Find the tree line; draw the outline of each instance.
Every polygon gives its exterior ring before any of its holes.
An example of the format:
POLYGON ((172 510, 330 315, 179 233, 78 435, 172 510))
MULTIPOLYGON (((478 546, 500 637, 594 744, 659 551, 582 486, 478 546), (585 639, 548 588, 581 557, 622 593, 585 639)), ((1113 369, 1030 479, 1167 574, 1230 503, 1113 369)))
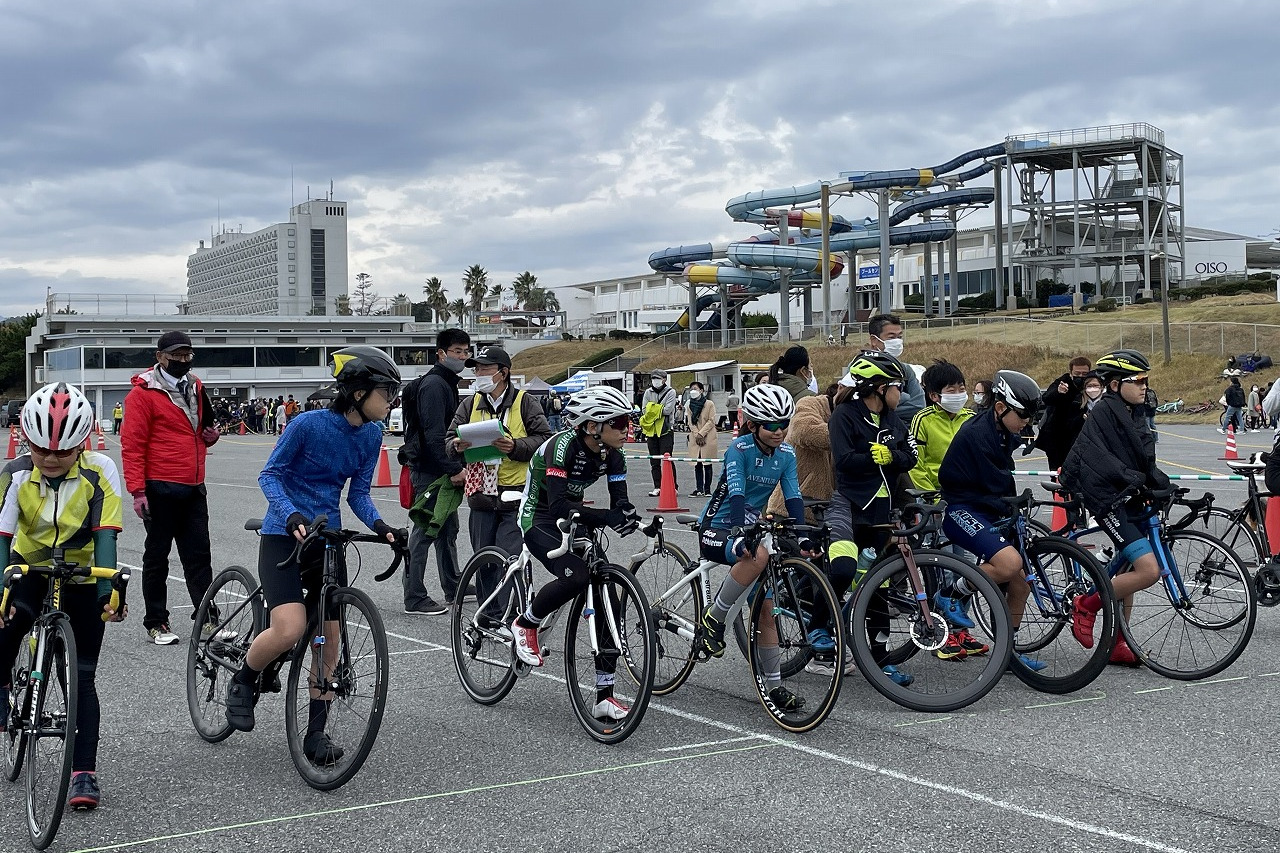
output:
MULTIPOLYGON (((451 319, 464 320, 469 313, 480 311, 486 298, 497 300, 500 308, 519 311, 560 311, 561 307, 555 293, 539 284, 536 275, 529 271, 522 272, 509 283, 491 282, 488 271, 481 264, 472 264, 463 272, 460 297, 453 298, 449 286, 438 276, 429 276, 424 283, 422 300, 414 301, 405 293, 397 294, 392 303, 410 303, 415 321, 447 323, 451 319), (504 296, 509 297, 504 305, 504 296)), ((349 312, 356 315, 389 314, 391 309, 379 305, 379 297, 373 289, 372 275, 363 272, 356 275, 354 291, 339 307, 341 313, 349 312)))

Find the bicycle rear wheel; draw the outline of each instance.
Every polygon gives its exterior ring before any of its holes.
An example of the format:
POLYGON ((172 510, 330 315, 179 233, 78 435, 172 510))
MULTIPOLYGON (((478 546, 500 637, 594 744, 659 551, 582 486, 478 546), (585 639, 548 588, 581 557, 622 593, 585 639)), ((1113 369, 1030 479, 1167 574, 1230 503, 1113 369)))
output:
POLYGON ((975 566, 948 553, 924 549, 912 552, 925 587, 917 591, 901 554, 882 559, 858 585, 850 611, 849 631, 855 663, 874 689, 901 706, 919 711, 944 712, 966 707, 984 696, 995 686, 1007 665, 1012 647, 1010 617, 1004 597, 997 586, 975 566), (944 569, 953 573, 975 591, 965 602, 976 626, 968 631, 973 646, 986 646, 962 655, 941 658, 949 635, 954 633, 931 603, 944 569), (921 607, 930 607, 928 623, 921 607))
MULTIPOLYGON (((501 701, 515 685, 517 676, 509 626, 517 615, 524 599, 522 574, 517 572, 481 614, 479 595, 461 597, 455 603, 451 615, 452 657, 461 685, 469 697, 480 704, 491 705, 501 701)), ((504 577, 509 560, 505 551, 490 546, 480 550, 471 558, 461 576, 459 590, 473 586, 480 571, 491 572, 499 578, 504 577)))
POLYGON ((805 666, 815 657, 808 635, 818 625, 813 624, 814 602, 824 603, 828 614, 840 613, 839 603, 826 577, 808 561, 800 558, 785 558, 766 570, 752 600, 748 618, 749 658, 753 677, 762 705, 780 727, 793 732, 808 732, 821 725, 833 710, 841 688, 846 640, 836 631, 834 651, 827 653, 833 662, 827 666, 805 666))
POLYGON ((305 651, 293 656, 285 699, 287 740, 294 765, 307 784, 319 790, 332 790, 346 783, 359 771, 374 744, 383 717, 388 686, 388 654, 385 630, 376 606, 363 591, 345 586, 331 593, 326 610, 326 622, 308 631, 305 651), (327 755, 308 755, 308 742, 316 732, 328 735, 334 747, 327 755))
POLYGON ((1234 512, 1215 507, 1209 510, 1208 514, 1199 516, 1194 525, 1221 541, 1230 551, 1236 555, 1250 572, 1255 572, 1270 560, 1270 555, 1265 553, 1259 536, 1249 525, 1243 516, 1237 517, 1234 512))
POLYGON ((1253 633, 1257 607, 1252 580, 1240 560, 1218 540, 1199 531, 1179 530, 1164 534, 1168 549, 1182 579, 1188 597, 1184 601, 1172 602, 1163 581, 1134 594, 1120 625, 1127 643, 1141 662, 1166 677, 1181 680, 1198 680, 1217 674, 1229 666, 1241 655, 1253 633))
POLYGON ((42 674, 31 715, 26 758, 26 805, 28 830, 32 846, 42 851, 52 843, 61 822, 71 776, 76 726, 78 673, 76 665, 76 645, 66 614, 55 613, 49 621, 38 670, 42 674))
POLYGON ((602 743, 613 744, 623 741, 635 731, 643 718, 652 694, 656 659, 654 629, 644 590, 628 569, 607 563, 595 570, 590 581, 594 600, 594 612, 588 608, 585 591, 573 601, 566 622, 565 647, 566 682, 574 714, 589 736, 602 743), (597 701, 599 693, 610 686, 612 699, 597 701), (597 643, 593 648, 592 628, 597 643))
POLYGON ((31 674, 34 668, 34 653, 36 646, 38 628, 33 626, 32 630, 19 641, 18 652, 9 676, 9 717, 3 721, 3 752, 4 774, 7 781, 15 782, 20 774, 24 761, 29 731, 27 727, 33 695, 31 674))
POLYGON ((1117 628, 1113 593, 1106 572, 1087 551, 1075 543, 1059 537, 1047 536, 1029 540, 1027 547, 1027 556, 1034 574, 1033 589, 1014 640, 1010 671, 1027 685, 1042 692, 1061 694, 1081 689, 1093 681, 1106 667, 1115 639, 1117 628), (1099 593, 1102 604, 1090 634, 1092 644, 1086 649, 1073 633, 1073 604, 1077 597, 1099 593), (1037 669, 1028 664, 1029 660, 1043 666, 1037 669))
POLYGON ((233 731, 226 719, 226 691, 230 678, 243 664, 252 640, 264 629, 265 609, 256 578, 244 567, 231 565, 218 574, 200 602, 188 644, 186 691, 190 717, 199 736, 211 744, 228 738, 233 731))
POLYGON ((638 568, 636 575, 646 589, 655 628, 655 669, 653 694, 665 695, 675 691, 686 681, 694 669, 696 658, 695 639, 705 604, 698 578, 689 574, 695 567, 683 550, 665 541, 661 550, 648 556, 638 568))

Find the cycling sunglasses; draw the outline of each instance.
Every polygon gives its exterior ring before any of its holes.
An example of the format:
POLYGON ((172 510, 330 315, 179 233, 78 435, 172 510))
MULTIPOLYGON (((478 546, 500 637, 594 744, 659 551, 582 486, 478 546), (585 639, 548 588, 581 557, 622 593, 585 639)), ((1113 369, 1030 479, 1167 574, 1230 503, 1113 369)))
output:
POLYGON ((602 422, 618 431, 626 432, 630 424, 630 418, 626 415, 621 415, 612 419, 602 422))
POLYGON ((55 450, 51 450, 33 444, 28 447, 32 454, 45 457, 52 456, 61 459, 69 458, 78 453, 81 448, 78 446, 66 449, 55 450))
POLYGON ((757 424, 760 428, 769 431, 785 430, 789 428, 790 420, 780 420, 757 424))

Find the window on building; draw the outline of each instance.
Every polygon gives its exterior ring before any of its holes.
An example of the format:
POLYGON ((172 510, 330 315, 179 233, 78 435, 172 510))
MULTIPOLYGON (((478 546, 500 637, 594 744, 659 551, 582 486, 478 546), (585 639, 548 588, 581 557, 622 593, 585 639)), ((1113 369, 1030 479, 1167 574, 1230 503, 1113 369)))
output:
POLYGON ((426 347, 398 346, 392 349, 393 358, 398 365, 426 366, 434 364, 435 346, 426 347))
POLYGON ((323 351, 321 347, 304 347, 271 346, 256 348, 256 367, 311 367, 322 366, 321 357, 323 351))
POLYGON ((153 366, 155 362, 155 348, 128 348, 106 347, 104 351, 105 369, 121 369, 144 370, 153 366))
POLYGON ((195 364, 200 369, 215 368, 254 367, 253 347, 202 347, 197 350, 195 364))

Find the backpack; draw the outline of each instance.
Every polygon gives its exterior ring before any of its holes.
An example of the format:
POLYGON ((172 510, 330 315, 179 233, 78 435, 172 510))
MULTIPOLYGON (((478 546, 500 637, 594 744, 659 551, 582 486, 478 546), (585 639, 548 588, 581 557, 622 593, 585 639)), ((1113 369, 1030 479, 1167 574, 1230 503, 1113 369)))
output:
POLYGON ((417 416, 417 407, 416 400, 425 374, 419 376, 402 386, 401 393, 402 425, 402 431, 405 436, 416 435, 420 427, 417 416))

